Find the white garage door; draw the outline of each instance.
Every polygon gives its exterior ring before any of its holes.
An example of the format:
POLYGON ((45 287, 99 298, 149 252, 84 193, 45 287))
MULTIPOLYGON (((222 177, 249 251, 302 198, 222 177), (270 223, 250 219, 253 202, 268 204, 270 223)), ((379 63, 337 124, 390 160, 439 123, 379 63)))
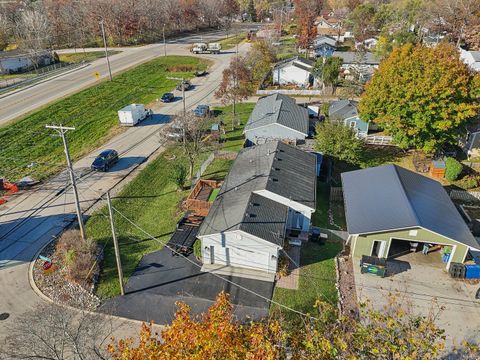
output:
POLYGON ((245 249, 234 247, 227 248, 214 246, 214 262, 217 264, 224 264, 236 267, 257 268, 257 269, 268 270, 269 254, 261 252, 256 252, 245 249))

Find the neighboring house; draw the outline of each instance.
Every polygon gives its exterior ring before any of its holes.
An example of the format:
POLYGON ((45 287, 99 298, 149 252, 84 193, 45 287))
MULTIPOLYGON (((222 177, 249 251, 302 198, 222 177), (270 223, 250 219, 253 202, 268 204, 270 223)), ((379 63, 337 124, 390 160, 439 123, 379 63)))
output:
POLYGON ((365 82, 371 79, 375 70, 377 69, 379 64, 380 64, 380 60, 374 56, 374 54, 370 52, 360 53, 362 52, 344 52, 336 51, 331 55, 342 58, 343 62, 341 67, 345 75, 347 80, 352 80, 355 74, 357 78, 354 80, 358 80, 361 82, 365 82))
POLYGON ((409 252, 412 247, 421 250, 424 243, 451 247, 451 254, 448 260, 447 269, 451 262, 463 263, 469 250, 480 250, 479 245, 448 195, 439 182, 398 166, 392 164, 343 173, 342 180, 347 226, 353 256, 360 257, 364 255, 386 258, 393 258, 409 252))
POLYGON ((313 47, 314 51, 315 57, 328 57, 333 55, 336 49, 337 42, 336 39, 330 36, 318 36, 314 41, 313 47))
POLYGON ((313 84, 313 76, 311 72, 314 62, 310 60, 300 57, 296 57, 277 63, 272 71, 273 75, 273 85, 288 85, 292 84, 303 87, 307 87, 313 84))
POLYGON ((294 142, 305 139, 308 135, 309 125, 309 115, 307 109, 296 104, 295 100, 285 95, 276 93, 259 99, 256 104, 249 118, 244 130, 244 134, 247 141, 247 145, 260 144, 270 141, 281 140, 286 140, 294 142))
POLYGON ((459 145, 467 155, 469 158, 476 157, 480 156, 480 125, 476 125, 467 128, 467 132, 465 137, 459 139, 459 145))
POLYGON ((379 41, 375 38, 371 38, 367 39, 362 42, 357 42, 355 45, 356 49, 360 49, 363 48, 369 50, 373 50, 376 46, 378 42, 379 41))
POLYGON ((235 275, 273 281, 277 268, 280 252, 284 247, 285 236, 291 231, 307 233, 310 228, 310 219, 315 210, 316 192, 316 156, 280 142, 270 142, 265 144, 242 149, 234 162, 207 216, 201 226, 198 234, 201 244, 203 263, 202 271, 221 271, 225 273, 239 267, 235 275))
POLYGON ((34 68, 34 59, 38 66, 45 66, 54 63, 54 59, 52 53, 48 51, 40 51, 36 53, 31 55, 26 55, 25 51, 18 50, 14 50, 10 51, 0 51, 0 74, 7 74, 23 72, 30 70, 34 68))
POLYGON ((363 121, 359 116, 357 106, 358 106, 358 102, 351 100, 337 100, 339 101, 334 101, 330 104, 328 117, 330 121, 342 123, 344 125, 354 129, 358 137, 364 137, 368 135, 369 126, 369 122, 363 121))
POLYGON ((480 51, 469 51, 462 49, 460 49, 460 59, 466 64, 474 71, 480 72, 480 51))

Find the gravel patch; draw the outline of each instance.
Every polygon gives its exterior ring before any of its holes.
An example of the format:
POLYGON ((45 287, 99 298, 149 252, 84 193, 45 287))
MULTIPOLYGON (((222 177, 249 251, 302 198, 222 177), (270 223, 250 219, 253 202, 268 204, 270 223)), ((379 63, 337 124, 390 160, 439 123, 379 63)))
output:
POLYGON ((55 254, 55 248, 57 241, 55 240, 43 249, 40 255, 50 258, 53 264, 51 269, 44 271, 43 268, 44 260, 36 259, 33 269, 33 278, 36 285, 44 295, 50 298, 53 302, 85 310, 94 311, 100 304, 100 299, 94 293, 96 282, 97 284, 100 268, 100 264, 103 257, 103 252, 100 246, 97 252, 97 261, 95 266, 92 271, 94 272, 94 279, 93 284, 85 284, 81 285, 68 280, 66 274, 66 268, 55 254))
POLYGON ((359 313, 358 302, 356 294, 352 259, 349 255, 349 248, 347 247, 343 253, 339 254, 337 263, 338 265, 338 286, 340 297, 339 301, 341 310, 344 315, 351 316, 355 318, 359 318, 359 313))

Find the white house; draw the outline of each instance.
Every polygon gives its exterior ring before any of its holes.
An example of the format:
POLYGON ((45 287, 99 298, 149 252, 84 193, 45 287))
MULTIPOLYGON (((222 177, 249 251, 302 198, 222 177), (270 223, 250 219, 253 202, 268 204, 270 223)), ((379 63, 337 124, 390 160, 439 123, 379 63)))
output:
POLYGON ((282 140, 286 140, 294 142, 305 139, 308 135, 309 125, 309 117, 307 109, 296 104, 295 100, 286 95, 276 93, 271 95, 260 98, 250 116, 244 130, 244 134, 247 141, 247 145, 261 144, 269 141, 282 140))
POLYGON ((357 50, 363 48, 368 50, 372 50, 377 46, 378 42, 379 41, 375 38, 369 38, 361 42, 356 42, 355 46, 357 50))
POLYGON ((316 189, 316 156, 280 142, 269 142, 265 144, 243 149, 238 155, 197 235, 201 242, 203 265, 202 271, 212 271, 231 274, 236 268, 236 276, 243 276, 263 280, 274 281, 279 256, 288 232, 305 233, 309 231, 311 215, 315 211, 316 189))
POLYGON ((44 66, 52 64, 54 62, 53 55, 48 51, 39 51, 34 54, 30 55, 26 54, 26 52, 19 50, 14 50, 10 51, 0 51, 0 74, 8 74, 21 72, 28 71, 34 67, 33 59, 40 66, 44 66))
POLYGON ((311 72, 314 62, 310 60, 300 57, 296 57, 277 63, 273 69, 273 85, 287 85, 292 84, 303 87, 307 87, 313 84, 313 77, 311 72))
POLYGON ((466 64, 474 71, 480 72, 480 51, 469 51, 462 49, 460 49, 460 59, 466 64))

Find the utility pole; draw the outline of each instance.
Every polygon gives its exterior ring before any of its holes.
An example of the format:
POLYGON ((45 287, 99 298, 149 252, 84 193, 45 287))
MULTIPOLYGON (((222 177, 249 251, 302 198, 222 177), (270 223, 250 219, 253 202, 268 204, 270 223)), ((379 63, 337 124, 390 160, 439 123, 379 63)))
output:
POLYGON ((164 52, 164 56, 167 56, 166 42, 165 35, 165 24, 163 24, 163 36, 164 52))
POLYGON ((102 31, 103 41, 104 42, 105 54, 109 72, 109 76, 111 82, 112 80, 112 75, 108 52, 106 38, 103 19, 100 23, 102 31))
POLYGON ((116 261, 120 287, 121 295, 125 295, 123 280, 123 274, 119 249, 118 240, 116 236, 114 219, 113 214, 113 213, 109 191, 107 191, 106 194, 109 212, 109 214, 111 226, 112 235, 114 246, 116 261))
POLYGON ((66 132, 70 130, 75 130, 75 127, 68 127, 52 125, 46 125, 46 128, 56 130, 62 139, 67 162, 67 166, 69 173, 75 201, 76 212, 80 230, 81 236, 84 241, 86 240, 86 235, 85 230, 79 199, 78 191, 76 185, 75 175, 73 169, 69 153, 68 144, 66 136, 66 132))
POLYGON ((233 78, 234 85, 233 83, 234 87, 233 108, 232 127, 232 132, 235 128, 236 108, 236 98, 237 94, 238 78, 238 64, 239 45, 237 42, 236 47, 236 63, 234 71, 234 80, 233 78))
POLYGON ((185 78, 170 77, 166 77, 166 79, 181 81, 182 87, 182 91, 183 109, 183 114, 185 117, 186 113, 186 108, 185 91, 185 83, 184 85, 185 78))

